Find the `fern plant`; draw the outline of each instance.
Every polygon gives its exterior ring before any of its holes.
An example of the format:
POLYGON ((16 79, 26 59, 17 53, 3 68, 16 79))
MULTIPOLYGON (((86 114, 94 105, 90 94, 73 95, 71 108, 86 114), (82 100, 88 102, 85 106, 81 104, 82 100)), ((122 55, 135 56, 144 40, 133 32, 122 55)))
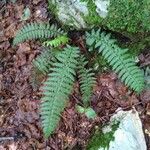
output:
MULTIPOLYGON (((92 89, 96 81, 94 74, 92 70, 88 68, 88 63, 85 56, 81 54, 79 48, 72 46, 67 45, 69 39, 64 31, 60 29, 53 25, 44 24, 40 23, 31 23, 22 28, 16 35, 14 39, 14 43, 15 45, 26 40, 32 39, 45 38, 50 38, 43 44, 49 48, 36 58, 33 62, 33 66, 38 69, 42 73, 48 75, 47 79, 44 83, 43 91, 43 95, 41 105, 41 112, 42 124, 45 137, 49 137, 55 130, 60 120, 60 116, 66 105, 68 101, 68 97, 72 90, 73 84, 77 73, 79 80, 82 97, 83 106, 88 110, 88 108, 92 93, 92 89)), ((138 67, 137 67, 132 58, 127 54, 127 50, 119 48, 115 43, 115 40, 110 39, 110 35, 100 31, 100 30, 96 31, 92 30, 93 31, 89 33, 87 32, 85 37, 87 45, 89 48, 89 50, 98 50, 107 61, 111 65, 113 70, 117 72, 122 81, 138 93, 140 93, 144 86, 144 78, 142 73, 138 67)))

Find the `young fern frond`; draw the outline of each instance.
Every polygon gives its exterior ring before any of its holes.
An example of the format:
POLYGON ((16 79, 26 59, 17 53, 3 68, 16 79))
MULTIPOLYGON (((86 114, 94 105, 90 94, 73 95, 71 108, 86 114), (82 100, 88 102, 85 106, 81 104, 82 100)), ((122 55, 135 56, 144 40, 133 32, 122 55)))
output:
POLYGON ((53 133, 59 122, 61 113, 64 109, 65 108, 68 97, 68 96, 71 92, 73 86, 75 73, 75 70, 77 66, 78 62, 77 60, 79 56, 79 49, 75 47, 73 47, 67 46, 62 52, 58 54, 56 58, 57 58, 58 61, 53 63, 53 68, 51 68, 52 73, 49 74, 48 77, 47 81, 44 84, 43 90, 44 94, 43 98, 42 99, 41 110, 41 114, 43 129, 46 138, 47 137, 53 133))
POLYGON ((46 23, 39 23, 33 22, 35 23, 30 23, 28 24, 18 31, 14 39, 13 44, 16 45, 19 43, 24 42, 24 41, 33 39, 46 38, 55 37, 60 35, 64 35, 65 34, 64 31, 63 31, 55 25, 50 25, 46 23))
POLYGON ((143 90, 144 86, 144 77, 143 73, 136 65, 134 61, 127 52, 128 49, 122 49, 117 46, 117 44, 115 44, 115 40, 114 40, 110 38, 110 34, 107 34, 104 32, 99 31, 101 30, 95 31, 93 29, 91 33, 86 33, 86 42, 87 44, 90 48, 90 50, 94 49, 98 49, 99 53, 102 53, 102 55, 108 62, 112 67, 112 68, 119 76, 124 83, 132 89, 139 93, 143 90))
POLYGON ((96 82, 96 79, 94 77, 95 74, 92 71, 92 69, 86 69, 86 66, 88 62, 86 61, 84 56, 82 54, 79 59, 78 69, 79 73, 79 79, 81 91, 82 96, 82 100, 83 102, 85 107, 87 107, 89 104, 92 93, 92 91, 93 87, 96 82))
POLYGON ((45 41, 43 44, 48 47, 50 46, 51 47, 59 47, 60 46, 68 43, 69 39, 66 35, 61 35, 63 36, 59 36, 54 39, 49 41, 45 41))

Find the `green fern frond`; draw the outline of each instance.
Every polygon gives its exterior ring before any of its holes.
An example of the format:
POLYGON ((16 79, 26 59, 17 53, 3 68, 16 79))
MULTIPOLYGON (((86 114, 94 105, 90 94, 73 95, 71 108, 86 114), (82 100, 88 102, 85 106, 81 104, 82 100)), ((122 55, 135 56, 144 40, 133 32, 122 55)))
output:
POLYGON ((31 75, 29 81, 33 88, 33 89, 37 89, 41 83, 42 79, 41 81, 42 77, 44 79, 49 72, 51 67, 52 67, 52 63, 56 60, 55 57, 55 55, 53 51, 45 47, 42 52, 42 53, 37 56, 36 59, 35 58, 32 62, 32 66, 33 66, 31 71, 31 75))
POLYGON ((90 48, 90 50, 94 49, 98 49, 99 53, 101 52, 103 57, 105 58, 112 67, 113 70, 117 73, 118 73, 119 77, 125 84, 134 90, 138 93, 139 93, 143 90, 144 86, 144 77, 143 73, 136 65, 134 61, 127 52, 129 50, 127 49, 123 49, 119 48, 115 42, 117 40, 110 39, 111 34, 107 34, 104 32, 99 31, 101 30, 95 31, 93 29, 91 33, 86 33, 86 42, 87 44, 90 48))
POLYGON ((67 36, 63 35, 64 36, 59 36, 54 39, 50 41, 45 41, 44 44, 43 42, 44 46, 50 47, 48 46, 53 47, 59 47, 60 46, 68 43, 69 39, 67 36))
POLYGON ((41 110, 41 114, 43 129, 45 136, 46 137, 47 137, 54 132, 55 129, 59 122, 61 113, 64 109, 68 98, 68 96, 71 92, 73 85, 74 81, 75 71, 76 68, 78 63, 77 59, 79 56, 79 49, 75 47, 73 47, 67 46, 62 52, 57 55, 57 58, 58 62, 56 62, 53 64, 53 68, 51 68, 52 73, 49 74, 48 77, 49 76, 47 80, 44 84, 43 91, 44 89, 44 95, 42 99, 41 110))
POLYGON ((89 104, 92 93, 92 91, 93 87, 96 82, 96 79, 94 77, 94 72, 93 74, 92 69, 86 69, 87 61, 86 61, 84 56, 82 54, 79 59, 79 63, 78 67, 79 71, 79 77, 80 85, 82 96, 82 100, 84 104, 84 106, 88 106, 89 104))
POLYGON ((59 50, 53 49, 51 49, 45 48, 43 52, 35 59, 34 59, 32 63, 34 68, 40 71, 41 73, 47 75, 45 74, 49 73, 50 68, 52 65, 52 63, 56 60, 55 56, 56 58, 57 53, 59 53, 59 50))
POLYGON ((51 25, 51 27, 49 24, 43 23, 34 23, 36 22, 28 24, 18 31, 14 39, 13 44, 16 45, 19 43, 24 42, 26 40, 36 39, 43 38, 55 37, 60 35, 64 35, 65 33, 55 25, 51 25))
POLYGON ((60 54, 60 50, 58 49, 50 49, 46 47, 44 47, 43 52, 38 56, 37 57, 37 58, 32 61, 32 65, 33 67, 31 71, 31 75, 29 81, 35 91, 40 85, 43 78, 44 79, 50 71, 50 69, 52 66, 53 62, 57 61, 56 60, 56 57, 59 52, 60 54))

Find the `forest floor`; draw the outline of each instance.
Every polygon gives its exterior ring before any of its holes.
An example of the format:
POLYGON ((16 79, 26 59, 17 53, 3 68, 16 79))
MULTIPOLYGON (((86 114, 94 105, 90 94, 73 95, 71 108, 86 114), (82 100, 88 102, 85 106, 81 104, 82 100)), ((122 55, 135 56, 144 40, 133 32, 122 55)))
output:
MULTIPOLYGON (((13 4, 10 2, 5 4, 0 0, 0 150, 84 150, 88 140, 92 134, 96 126, 103 126, 120 106, 124 110, 130 110, 133 106, 139 112, 145 134, 146 142, 149 150, 150 150, 150 90, 143 92, 140 96, 136 96, 133 92, 129 92, 127 88, 118 80, 116 75, 109 71, 99 75, 97 75, 97 84, 94 88, 91 105, 98 115, 94 120, 89 120, 87 117, 76 112, 75 105, 76 103, 80 103, 80 94, 78 88, 78 82, 75 83, 74 87, 74 91, 70 97, 70 102, 62 115, 60 123, 52 137, 47 140, 44 139, 41 126, 41 122, 39 114, 39 107, 41 94, 39 89, 33 89, 29 81, 31 76, 32 68, 32 60, 42 51, 42 47, 39 42, 31 41, 25 42, 15 47, 12 46, 13 37, 14 37, 18 29, 28 22, 35 21, 50 21, 51 15, 47 10, 47 5, 45 0, 20 0, 13 4), (21 19, 25 8, 29 8, 31 12, 30 17, 25 21, 21 19)), ((140 55, 141 60, 140 65, 150 62, 150 54, 144 53, 140 55)), ((82 45, 84 41, 77 39, 76 43, 82 45)), ((44 81, 44 78, 40 79, 44 81)))

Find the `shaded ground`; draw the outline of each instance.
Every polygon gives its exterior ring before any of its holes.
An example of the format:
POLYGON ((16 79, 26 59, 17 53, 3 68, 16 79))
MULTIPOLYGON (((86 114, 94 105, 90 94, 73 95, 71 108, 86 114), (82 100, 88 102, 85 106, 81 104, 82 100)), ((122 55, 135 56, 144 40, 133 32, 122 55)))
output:
MULTIPOLYGON (((80 95, 78 89, 78 83, 75 84, 74 91, 70 97, 70 101, 62 116, 62 118, 59 127, 53 136, 47 140, 44 140, 39 115, 39 106, 41 94, 39 90, 33 89, 29 81, 31 74, 32 67, 31 62, 42 50, 42 48, 38 42, 27 42, 15 47, 12 46, 12 40, 17 30, 27 22, 34 21, 46 21, 48 17, 52 17, 46 12, 46 5, 45 1, 39 0, 25 0, 17 2, 16 4, 10 3, 5 5, 0 1, 0 150, 66 150, 84 150, 88 140, 97 125, 102 125, 108 121, 118 107, 121 107, 125 110, 129 110, 133 106, 135 106, 139 113, 143 123, 147 144, 150 150, 150 91, 147 91, 137 98, 133 93, 128 92, 126 87, 118 81, 116 75, 112 73, 107 73, 97 76, 97 84, 94 88, 91 104, 99 116, 94 120, 89 120, 83 115, 77 113, 75 109, 75 104, 80 102, 80 95), (26 21, 20 21, 25 7, 29 7, 31 11, 31 17, 26 21)), ((150 56, 147 51, 146 53, 141 55, 141 65, 145 65, 145 63, 150 62, 150 56)), ((82 40, 80 44, 82 44, 82 40)))

